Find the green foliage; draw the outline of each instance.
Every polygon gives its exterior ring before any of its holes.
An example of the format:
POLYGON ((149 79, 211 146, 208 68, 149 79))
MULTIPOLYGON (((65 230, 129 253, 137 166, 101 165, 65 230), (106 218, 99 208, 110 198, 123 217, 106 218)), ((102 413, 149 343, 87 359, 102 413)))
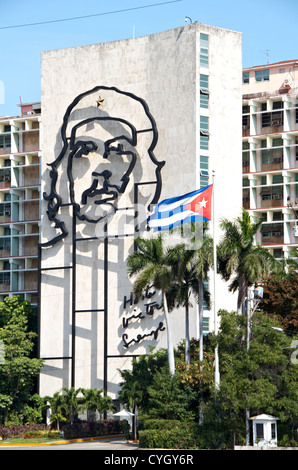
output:
POLYGON ((138 406, 145 414, 149 409, 149 387, 152 385, 155 373, 162 368, 166 367, 167 361, 167 352, 161 349, 155 353, 148 354, 137 358, 133 358, 131 370, 118 370, 123 380, 120 384, 121 389, 119 397, 120 401, 127 404, 132 408, 136 401, 138 406))
POLYGON ((298 370, 296 365, 291 363, 289 349, 292 339, 286 336, 286 334, 275 329, 278 325, 275 320, 268 317, 261 312, 253 314, 249 350, 247 350, 245 321, 243 316, 221 311, 221 331, 219 338, 220 369, 221 373, 220 389, 218 396, 221 417, 229 421, 231 429, 235 428, 235 433, 238 433, 237 426, 239 418, 244 416, 245 408, 249 407, 251 415, 265 413, 272 414, 289 423, 293 426, 297 425, 298 413, 297 400, 298 396, 297 392, 298 370))
MULTIPOLYGON (((4 346, 4 360, 0 364, 0 411, 2 411, 2 422, 6 421, 10 410, 14 415, 18 414, 25 419, 29 417, 30 414, 28 406, 36 379, 43 364, 42 360, 34 358, 33 353, 35 344, 34 343, 37 334, 29 330, 28 325, 32 311, 30 304, 21 298, 22 297, 6 297, 3 302, 0 302, 0 340, 4 346), (23 409, 27 406, 27 410, 23 409)), ((31 410, 31 419, 38 419, 34 414, 31 410)))
POLYGON ((298 426, 298 367, 291 359, 293 336, 289 337, 283 332, 275 329, 280 326, 276 319, 268 317, 261 312, 255 312, 252 317, 249 349, 247 345, 246 317, 235 312, 220 311, 221 327, 217 339, 212 334, 204 339, 204 363, 198 361, 198 345, 196 341, 191 342, 191 364, 184 363, 182 348, 178 349, 177 368, 174 378, 168 375, 165 366, 166 358, 159 353, 134 359, 132 371, 123 371, 122 392, 128 387, 138 404, 140 425, 139 430, 140 446, 148 447, 178 448, 183 445, 202 449, 233 448, 234 443, 245 444, 245 415, 246 407, 250 407, 250 415, 266 413, 278 416, 282 431, 278 435, 284 441, 294 442, 296 436, 290 431, 298 426), (217 340, 219 350, 220 378, 220 388, 215 394, 213 381, 214 371, 212 367, 215 340, 217 340), (196 435, 191 434, 194 425, 199 426, 196 430, 196 435), (202 423, 198 425, 201 413, 203 417, 202 423))
POLYGON ((264 288, 264 298, 261 306, 264 312, 269 316, 277 318, 283 329, 290 333, 298 333, 298 272, 292 271, 288 273, 284 273, 281 275, 272 275, 264 280, 263 286, 264 288))
POLYGON ((104 396, 104 390, 100 389, 80 389, 83 396, 81 400, 80 399, 81 405, 80 410, 82 411, 87 410, 87 416, 92 416, 91 420, 95 420, 95 413, 98 411, 101 416, 106 412, 110 410, 114 411, 113 403, 111 398, 107 396, 104 396))
POLYGON ((149 409, 147 415, 149 418, 172 419, 182 421, 190 421, 194 419, 194 414, 190 409, 189 404, 191 400, 190 398, 192 392, 190 388, 183 387, 177 376, 170 376, 164 368, 163 370, 157 371, 154 375, 152 384, 148 389, 148 394, 149 396, 148 401, 149 409))
POLYGON ((64 422, 68 421, 72 425, 77 420, 79 413, 87 411, 87 417, 88 421, 95 421, 95 415, 98 411, 100 415, 109 410, 114 410, 111 397, 106 396, 102 396, 104 390, 98 389, 89 389, 69 387, 71 388, 63 387, 60 392, 56 392, 51 396, 45 396, 42 400, 43 402, 42 409, 51 409, 51 422, 56 424, 58 429, 60 429, 60 422, 64 422))
POLYGON ((249 213, 243 208, 242 217, 238 217, 235 221, 231 221, 223 219, 221 224, 224 234, 217 248, 219 271, 224 279, 228 281, 234 276, 229 286, 230 291, 234 292, 238 290, 238 296, 237 309, 240 310, 243 301, 247 293, 247 288, 266 277, 274 270, 280 270, 281 266, 270 253, 269 250, 259 245, 255 245, 254 238, 262 223, 261 218, 257 223, 253 223, 250 219, 249 213))
POLYGON ((186 423, 184 424, 178 421, 170 421, 158 420, 159 422, 158 427, 146 429, 139 431, 139 444, 141 448, 153 448, 176 449, 194 449, 198 448, 198 432, 199 428, 196 423, 186 423))

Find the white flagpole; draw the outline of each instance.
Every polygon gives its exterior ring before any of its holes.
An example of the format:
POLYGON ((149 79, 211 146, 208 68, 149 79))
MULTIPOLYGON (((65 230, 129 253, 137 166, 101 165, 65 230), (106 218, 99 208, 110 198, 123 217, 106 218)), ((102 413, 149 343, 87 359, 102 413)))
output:
MULTIPOLYGON (((214 274, 214 280, 213 299, 214 321, 214 333, 216 338, 218 331, 217 322, 216 299, 216 286, 217 264, 216 239, 215 234, 215 187, 214 183, 215 177, 215 172, 213 169, 212 173, 213 191, 212 197, 213 195, 213 200, 212 204, 213 208, 213 240, 214 274)), ((219 370, 218 346, 216 344, 215 351, 215 374, 214 378, 215 382, 215 390, 218 390, 220 381, 219 370)))

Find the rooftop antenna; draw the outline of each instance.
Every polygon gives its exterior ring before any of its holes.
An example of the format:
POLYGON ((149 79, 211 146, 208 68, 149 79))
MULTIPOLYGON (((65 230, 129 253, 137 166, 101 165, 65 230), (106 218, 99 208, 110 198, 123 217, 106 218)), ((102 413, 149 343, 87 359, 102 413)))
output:
POLYGON ((269 64, 269 60, 270 54, 269 55, 270 50, 265 50, 267 51, 259 51, 263 53, 267 56, 267 64, 269 64))

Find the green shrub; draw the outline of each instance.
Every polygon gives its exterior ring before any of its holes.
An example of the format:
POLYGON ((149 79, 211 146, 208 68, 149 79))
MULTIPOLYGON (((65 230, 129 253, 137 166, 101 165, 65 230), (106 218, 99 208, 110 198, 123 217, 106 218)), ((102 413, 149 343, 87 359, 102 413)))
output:
POLYGON ((62 425, 61 428, 66 439, 71 439, 102 436, 106 436, 116 434, 123 434, 126 421, 114 420, 105 420, 96 422, 81 421, 70 424, 62 425))
POLYGON ((197 424, 193 422, 183 422, 167 420, 147 420, 144 424, 144 429, 139 431, 139 442, 140 448, 155 448, 178 449, 193 449, 198 448, 198 441, 199 435, 198 430, 199 428, 197 424))
POLYGON ((9 439, 15 437, 23 437, 25 434, 30 433, 38 432, 47 429, 47 426, 44 424, 33 424, 29 425, 20 425, 16 426, 0 427, 0 435, 4 441, 4 439, 9 439))

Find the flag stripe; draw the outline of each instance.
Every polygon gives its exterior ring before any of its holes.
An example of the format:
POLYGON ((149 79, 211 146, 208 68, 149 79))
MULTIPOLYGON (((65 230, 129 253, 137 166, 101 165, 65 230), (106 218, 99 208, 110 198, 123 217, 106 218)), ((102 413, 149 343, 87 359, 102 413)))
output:
MULTIPOLYGON (((167 199, 160 202, 156 207, 154 213, 150 216, 148 221, 149 225, 154 231, 161 230, 169 230, 178 225, 193 222, 200 222, 210 220, 209 213, 211 218, 211 212, 202 209, 200 203, 191 205, 191 202, 198 198, 201 198, 200 193, 204 193, 211 185, 181 196, 167 199), (206 217, 207 213, 209 217, 206 217)), ((211 203, 211 201, 205 201, 207 202, 211 203)))

